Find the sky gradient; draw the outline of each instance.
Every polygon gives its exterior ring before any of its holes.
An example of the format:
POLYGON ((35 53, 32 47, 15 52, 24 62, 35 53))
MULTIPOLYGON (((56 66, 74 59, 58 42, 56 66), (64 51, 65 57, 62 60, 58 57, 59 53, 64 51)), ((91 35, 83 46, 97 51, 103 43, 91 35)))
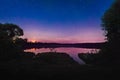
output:
POLYGON ((51 42, 58 42, 62 43, 64 42, 71 43, 75 43, 80 42, 78 43, 85 42, 103 42, 105 38, 104 36, 104 32, 101 29, 101 18, 104 13, 110 6, 114 0, 0 0, 0 22, 3 23, 13 23, 19 25, 24 31, 24 38, 28 38, 29 41, 51 42))

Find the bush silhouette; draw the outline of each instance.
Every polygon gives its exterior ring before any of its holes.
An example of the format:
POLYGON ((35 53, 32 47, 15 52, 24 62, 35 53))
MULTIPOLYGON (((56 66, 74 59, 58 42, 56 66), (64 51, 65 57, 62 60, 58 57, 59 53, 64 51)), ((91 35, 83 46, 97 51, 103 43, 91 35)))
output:
POLYGON ((61 64, 59 65, 63 64, 61 65, 74 64, 79 64, 73 60, 68 54, 64 53, 48 52, 44 53, 41 53, 37 54, 35 60, 36 58, 36 60, 41 62, 41 61, 47 64, 61 64))

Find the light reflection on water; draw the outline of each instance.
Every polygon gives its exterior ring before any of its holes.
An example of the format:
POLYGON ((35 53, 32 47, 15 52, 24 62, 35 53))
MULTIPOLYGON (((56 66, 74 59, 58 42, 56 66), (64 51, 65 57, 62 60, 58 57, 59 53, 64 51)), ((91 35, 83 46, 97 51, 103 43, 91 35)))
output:
POLYGON ((62 52, 66 53, 71 56, 74 60, 81 64, 85 64, 85 62, 78 57, 79 52, 80 53, 85 53, 83 54, 88 53, 96 53, 100 50, 98 49, 93 49, 79 48, 41 48, 37 49, 34 48, 25 50, 23 51, 27 52, 34 52, 36 54, 44 52, 62 52))

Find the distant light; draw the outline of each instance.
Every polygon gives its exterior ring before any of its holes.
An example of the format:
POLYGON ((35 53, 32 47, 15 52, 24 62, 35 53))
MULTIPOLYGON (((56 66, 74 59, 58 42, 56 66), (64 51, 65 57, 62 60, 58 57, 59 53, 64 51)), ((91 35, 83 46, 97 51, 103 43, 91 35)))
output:
POLYGON ((37 41, 35 40, 31 40, 32 43, 35 43, 37 41))

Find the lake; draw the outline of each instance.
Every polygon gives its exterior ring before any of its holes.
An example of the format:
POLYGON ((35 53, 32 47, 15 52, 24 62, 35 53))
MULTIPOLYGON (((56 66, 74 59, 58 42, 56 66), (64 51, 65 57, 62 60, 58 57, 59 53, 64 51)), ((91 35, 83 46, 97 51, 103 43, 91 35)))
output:
POLYGON ((85 53, 83 54, 90 53, 96 53, 100 50, 98 49, 94 49, 80 48, 76 48, 70 47, 72 48, 68 47, 70 48, 65 48, 61 47, 63 48, 38 48, 40 49, 35 48, 24 50, 26 52, 34 52, 36 54, 44 52, 62 52, 66 53, 72 57, 72 58, 80 64, 85 64, 85 62, 81 59, 78 57, 79 52, 80 53, 85 53))

